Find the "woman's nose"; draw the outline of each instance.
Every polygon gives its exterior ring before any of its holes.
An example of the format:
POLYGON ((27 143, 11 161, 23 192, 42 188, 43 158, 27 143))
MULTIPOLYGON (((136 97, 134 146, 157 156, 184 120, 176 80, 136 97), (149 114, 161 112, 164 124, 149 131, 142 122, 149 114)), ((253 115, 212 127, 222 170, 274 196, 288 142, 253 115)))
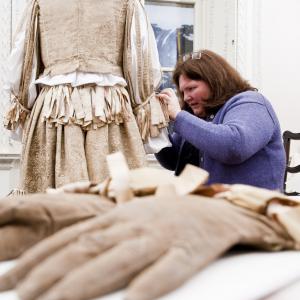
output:
POLYGON ((184 101, 187 102, 188 102, 191 98, 189 94, 185 94, 184 97, 184 101))

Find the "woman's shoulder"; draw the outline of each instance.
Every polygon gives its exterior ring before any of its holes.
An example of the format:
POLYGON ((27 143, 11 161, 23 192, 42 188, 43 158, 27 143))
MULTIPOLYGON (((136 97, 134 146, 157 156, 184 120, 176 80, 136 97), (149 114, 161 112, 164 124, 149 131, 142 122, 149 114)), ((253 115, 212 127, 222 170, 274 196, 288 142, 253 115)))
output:
POLYGON ((235 104, 250 103, 255 103, 259 104, 266 105, 267 101, 269 104, 269 102, 262 94, 257 91, 246 91, 237 94, 230 98, 226 103, 229 105, 235 104))
POLYGON ((277 123, 277 119, 276 114, 271 104, 266 97, 257 91, 246 91, 238 94, 237 94, 230 99, 226 102, 222 109, 222 113, 223 115, 233 108, 241 113, 246 112, 247 114, 256 112, 258 108, 258 106, 263 107, 264 107, 264 111, 273 119, 273 121, 277 123), (243 105, 246 104, 248 105, 243 105))
MULTIPOLYGON (((242 110, 243 104, 252 104, 254 108, 258 106, 256 105, 260 105, 264 106, 267 110, 273 110, 271 103, 267 100, 265 96, 260 93, 256 91, 247 91, 236 94, 227 101, 223 107, 222 111, 227 111, 227 110, 240 105, 242 110)), ((248 105, 247 109, 249 109, 249 105, 248 105)))

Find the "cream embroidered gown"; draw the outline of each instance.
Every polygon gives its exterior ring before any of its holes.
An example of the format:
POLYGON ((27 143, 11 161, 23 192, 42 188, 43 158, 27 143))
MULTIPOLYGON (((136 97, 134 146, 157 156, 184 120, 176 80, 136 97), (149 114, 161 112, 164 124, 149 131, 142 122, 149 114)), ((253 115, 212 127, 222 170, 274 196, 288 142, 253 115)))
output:
POLYGON ((118 151, 123 152, 131 169, 145 165, 145 150, 153 153, 168 145, 166 128, 168 120, 163 104, 155 98, 154 91, 160 80, 161 73, 153 31, 138 0, 30 0, 15 37, 15 43, 10 59, 10 74, 8 80, 12 97, 12 103, 5 120, 5 124, 8 129, 18 131, 23 128, 23 148, 21 168, 21 188, 30 193, 44 191, 49 187, 58 187, 66 183, 84 180, 99 182, 108 176, 105 155, 118 151))

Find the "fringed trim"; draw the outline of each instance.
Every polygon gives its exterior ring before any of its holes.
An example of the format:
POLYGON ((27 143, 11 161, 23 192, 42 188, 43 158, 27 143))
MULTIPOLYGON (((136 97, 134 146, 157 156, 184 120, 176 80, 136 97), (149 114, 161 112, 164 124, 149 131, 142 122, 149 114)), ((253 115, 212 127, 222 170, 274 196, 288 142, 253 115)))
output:
POLYGON ((30 112, 30 110, 24 107, 16 96, 12 95, 12 104, 8 111, 6 113, 4 119, 4 125, 6 129, 11 130, 15 130, 20 126, 24 127, 23 126, 27 117, 30 112))
POLYGON ((24 190, 18 189, 14 189, 10 191, 8 195, 7 193, 7 197, 19 196, 26 195, 26 192, 24 190))
POLYGON ((150 137, 156 137, 160 134, 160 129, 167 127, 169 122, 169 117, 166 104, 158 97, 153 92, 148 99, 144 102, 135 108, 134 111, 139 129, 142 137, 143 141, 145 141, 150 137))
POLYGON ((65 125, 71 123, 79 125, 86 130, 95 129, 101 127, 106 124, 112 123, 119 124, 128 121, 132 115, 132 112, 128 94, 125 88, 120 86, 110 87, 105 87, 90 85, 74 88, 69 85, 60 85, 52 87, 44 87, 45 93, 44 103, 42 113, 43 118, 51 126, 59 124, 65 125))

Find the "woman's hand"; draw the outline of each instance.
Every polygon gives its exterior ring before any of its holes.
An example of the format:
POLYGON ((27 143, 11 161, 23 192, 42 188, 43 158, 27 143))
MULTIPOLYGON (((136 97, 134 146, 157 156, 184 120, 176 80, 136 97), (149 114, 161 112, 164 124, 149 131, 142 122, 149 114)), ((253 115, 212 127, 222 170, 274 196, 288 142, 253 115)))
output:
POLYGON ((173 89, 169 88, 162 90, 161 93, 157 96, 159 97, 167 104, 168 112, 170 119, 173 120, 175 119, 177 115, 181 110, 179 103, 179 100, 175 93, 173 89))

